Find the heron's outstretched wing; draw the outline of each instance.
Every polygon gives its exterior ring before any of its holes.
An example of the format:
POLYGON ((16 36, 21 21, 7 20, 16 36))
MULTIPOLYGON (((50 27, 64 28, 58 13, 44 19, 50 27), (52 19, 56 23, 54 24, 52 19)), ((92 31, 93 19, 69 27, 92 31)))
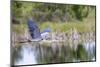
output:
POLYGON ((28 26, 30 34, 33 39, 40 38, 41 37, 39 28, 38 27, 34 21, 30 20, 28 20, 28 26))

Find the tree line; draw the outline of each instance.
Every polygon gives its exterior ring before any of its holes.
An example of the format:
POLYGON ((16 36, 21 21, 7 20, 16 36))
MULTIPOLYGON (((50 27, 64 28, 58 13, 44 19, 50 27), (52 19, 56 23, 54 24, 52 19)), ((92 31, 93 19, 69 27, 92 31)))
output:
POLYGON ((85 17, 86 18, 87 18, 89 14, 92 10, 95 10, 95 7, 91 6, 87 5, 89 6, 83 5, 79 5, 65 4, 50 3, 41 3, 37 2, 39 3, 35 2, 37 3, 31 2, 27 2, 17 1, 13 1, 12 4, 12 8, 11 6, 12 12, 12 16, 16 18, 23 18, 25 19, 29 17, 29 16, 33 17, 36 21, 41 22, 47 21, 51 21, 60 22, 58 21, 62 22, 71 21, 74 19, 75 20, 83 21, 85 17))

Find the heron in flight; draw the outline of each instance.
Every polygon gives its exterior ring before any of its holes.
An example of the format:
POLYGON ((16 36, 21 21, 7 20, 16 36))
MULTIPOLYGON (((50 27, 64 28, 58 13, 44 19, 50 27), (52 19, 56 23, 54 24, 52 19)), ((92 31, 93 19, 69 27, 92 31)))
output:
POLYGON ((51 33, 51 29, 49 27, 47 28, 42 32, 40 32, 40 30, 37 25, 36 22, 31 19, 29 19, 28 22, 28 26, 30 34, 32 39, 39 40, 47 39, 49 36, 50 31, 51 33))

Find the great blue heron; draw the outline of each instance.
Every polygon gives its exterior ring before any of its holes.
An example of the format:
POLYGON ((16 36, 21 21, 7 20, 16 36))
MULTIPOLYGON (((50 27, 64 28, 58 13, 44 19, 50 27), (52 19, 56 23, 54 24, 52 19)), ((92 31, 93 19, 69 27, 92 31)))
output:
POLYGON ((51 32, 51 30, 48 26, 48 28, 44 28, 46 29, 42 32, 40 32, 40 30, 36 23, 37 22, 35 22, 31 19, 29 19, 28 22, 28 26, 30 34, 32 38, 33 39, 37 39, 42 40, 43 39, 47 39, 49 35, 48 36, 49 32, 51 32))

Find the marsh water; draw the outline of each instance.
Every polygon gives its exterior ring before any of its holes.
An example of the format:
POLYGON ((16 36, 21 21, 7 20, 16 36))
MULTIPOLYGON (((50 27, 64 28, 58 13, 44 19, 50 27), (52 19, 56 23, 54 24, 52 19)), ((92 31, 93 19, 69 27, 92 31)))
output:
POLYGON ((41 64, 56 63, 74 62, 89 61, 95 61, 95 42, 93 42, 89 43, 89 42, 81 44, 78 44, 77 48, 75 49, 69 45, 67 44, 65 43, 67 42, 52 42, 50 43, 46 42, 40 43, 42 42, 29 42, 25 43, 21 43, 17 44, 20 46, 14 47, 15 48, 11 50, 13 50, 12 55, 13 59, 12 57, 12 63, 15 65, 20 65, 35 64, 41 64))

